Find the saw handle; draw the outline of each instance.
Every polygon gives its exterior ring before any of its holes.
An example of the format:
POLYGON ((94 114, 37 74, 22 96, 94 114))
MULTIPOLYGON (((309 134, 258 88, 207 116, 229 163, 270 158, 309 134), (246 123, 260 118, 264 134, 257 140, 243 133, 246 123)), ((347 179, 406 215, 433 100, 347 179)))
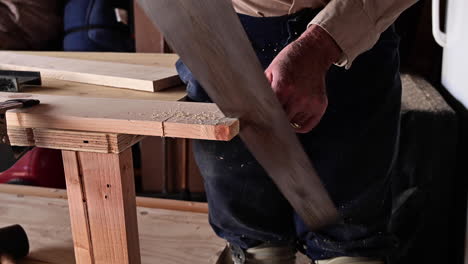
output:
POLYGON ((39 104, 40 102, 39 100, 33 99, 11 99, 13 100, 8 100, 4 102, 0 103, 0 113, 5 112, 8 110, 16 108, 25 108, 34 106, 39 104))

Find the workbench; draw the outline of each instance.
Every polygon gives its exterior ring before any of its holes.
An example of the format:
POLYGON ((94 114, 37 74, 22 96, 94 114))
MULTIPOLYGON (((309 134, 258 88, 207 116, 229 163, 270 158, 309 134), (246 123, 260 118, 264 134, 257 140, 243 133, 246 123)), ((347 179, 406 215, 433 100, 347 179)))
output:
MULTIPOLYGON (((220 111, 213 114, 215 120, 206 126, 199 119, 192 122, 188 127, 184 125, 185 119, 197 116, 197 109, 193 111, 186 110, 184 103, 176 103, 184 112, 184 116, 164 116, 164 123, 157 118, 152 122, 148 118, 141 122, 139 115, 144 115, 145 106, 153 103, 146 100, 167 101, 169 106, 185 97, 184 87, 180 86, 160 92, 151 93, 51 79, 43 78, 43 86, 26 88, 25 94, 9 95, 0 94, 0 99, 17 98, 27 96, 41 100, 41 105, 35 110, 18 111, 16 122, 9 121, 8 129, 12 145, 27 146, 37 146, 62 150, 67 185, 68 203, 76 263, 139 264, 148 251, 158 251, 158 248, 148 248, 144 245, 140 248, 138 226, 140 226, 140 234, 149 232, 147 227, 141 230, 141 222, 137 217, 132 155, 130 147, 148 135, 219 140, 228 140, 238 134, 238 120, 224 117, 220 111), (89 109, 83 109, 82 117, 67 120, 65 110, 62 118, 60 110, 71 104, 80 105, 86 98, 89 109), (118 127, 105 114, 97 113, 100 106, 106 102, 119 108, 115 110, 116 115, 123 113, 118 127), (121 132, 108 133, 102 124, 108 124, 121 132), (87 118, 92 114, 98 115, 97 121, 87 122, 87 118), (141 112, 134 113, 127 112, 128 107, 141 112), (46 111, 50 115, 41 117, 42 111, 46 111), (139 135, 135 131, 144 126, 139 135), (121 126, 126 122, 127 126, 121 126)), ((90 60, 97 60, 135 64, 174 67, 177 55, 147 54, 97 53, 29 53, 29 54, 90 60)), ((163 225, 155 224, 152 235, 167 231, 163 225)), ((214 109, 215 105, 201 104, 200 109, 214 109)), ((201 243, 193 243, 193 250, 198 251, 200 247, 206 247, 201 243)), ((65 201, 60 201, 59 206, 63 213, 66 209, 65 201)), ((153 261, 153 263, 189 263, 169 260, 165 262, 153 261)), ((48 205, 48 200, 39 200, 31 207, 40 206, 40 201, 48 205)), ((39 223, 48 218, 31 219, 39 223)), ((144 259, 142 263, 150 263, 144 259)))

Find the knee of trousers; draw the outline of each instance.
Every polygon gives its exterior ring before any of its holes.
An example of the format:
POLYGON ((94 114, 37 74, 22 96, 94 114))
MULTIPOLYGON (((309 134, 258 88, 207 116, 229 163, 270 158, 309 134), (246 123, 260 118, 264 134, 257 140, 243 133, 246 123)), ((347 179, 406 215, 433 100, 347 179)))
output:
POLYGON ((238 136, 232 140, 228 142, 211 141, 203 140, 193 140, 193 148, 195 159, 205 182, 212 184, 216 184, 218 181, 227 182, 236 180, 239 181, 241 176, 247 174, 259 173, 258 171, 261 167, 247 149, 238 136))
POLYGON ((275 216, 290 207, 276 186, 262 167, 249 152, 240 139, 237 137, 229 142, 221 142, 198 140, 193 142, 194 155, 205 182, 206 192, 212 207, 222 207, 226 209, 233 208, 237 209, 242 208, 247 211, 251 208, 257 212, 254 214, 265 215, 270 214, 275 216), (265 211, 257 209, 252 208, 264 207, 265 211))

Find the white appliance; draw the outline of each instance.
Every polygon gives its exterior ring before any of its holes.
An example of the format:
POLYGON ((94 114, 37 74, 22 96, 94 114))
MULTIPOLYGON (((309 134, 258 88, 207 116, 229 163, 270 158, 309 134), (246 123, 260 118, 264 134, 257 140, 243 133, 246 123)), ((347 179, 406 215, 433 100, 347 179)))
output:
POLYGON ((440 25, 440 0, 433 0, 432 13, 433 23, 432 27, 434 37, 438 44, 444 48, 443 58, 442 83, 446 89, 468 109, 468 0, 447 0, 448 3, 446 13, 446 33, 441 32, 439 25, 440 25))

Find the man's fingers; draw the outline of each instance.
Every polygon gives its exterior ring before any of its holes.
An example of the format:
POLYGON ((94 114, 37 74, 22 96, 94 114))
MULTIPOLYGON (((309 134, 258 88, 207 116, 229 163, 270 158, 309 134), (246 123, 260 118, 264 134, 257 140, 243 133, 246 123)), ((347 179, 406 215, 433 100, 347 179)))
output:
POLYGON ((321 119, 321 117, 316 115, 314 115, 302 123, 300 128, 295 129, 296 132, 299 133, 308 133, 318 125, 321 119))
POLYGON ((273 73, 272 75, 271 71, 267 70, 265 72, 266 77, 270 84, 271 86, 273 79, 273 73))
POLYGON ((327 106, 327 102, 319 102, 317 101, 313 103, 309 102, 305 102, 300 100, 291 100, 286 110, 290 121, 297 133, 307 133, 317 126, 321 119, 324 113, 327 106))
POLYGON ((290 93, 288 90, 289 88, 285 85, 283 81, 281 80, 276 79, 275 75, 272 75, 272 89, 280 103, 281 103, 286 110, 288 103, 288 102, 290 99, 290 93))
POLYGON ((298 124, 300 124, 308 118, 309 117, 304 116, 304 113, 302 112, 303 108, 301 105, 295 102, 293 101, 295 100, 290 100, 288 104, 286 105, 285 110, 289 120, 298 124))
POLYGON ((307 130, 310 126, 309 124, 311 119, 310 114, 303 112, 297 112, 292 118, 290 117, 289 119, 294 129, 297 133, 306 133, 310 131, 311 130, 307 130))

